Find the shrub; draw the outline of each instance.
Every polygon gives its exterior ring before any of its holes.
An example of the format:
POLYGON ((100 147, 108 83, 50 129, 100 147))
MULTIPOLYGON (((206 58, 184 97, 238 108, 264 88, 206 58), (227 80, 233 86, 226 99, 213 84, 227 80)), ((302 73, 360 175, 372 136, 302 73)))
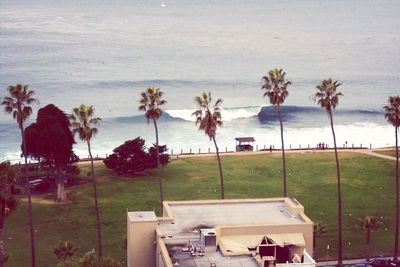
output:
POLYGON ((74 257, 62 262, 58 263, 57 267, 122 267, 122 263, 118 262, 110 257, 104 257, 98 258, 95 252, 91 251, 92 252, 88 252, 81 258, 74 257))
POLYGON ((64 241, 64 242, 59 243, 57 247, 54 248, 53 253, 59 260, 63 260, 64 261, 72 257, 77 249, 78 248, 74 247, 72 243, 68 241, 64 241))
MULTIPOLYGON (((139 137, 135 139, 126 141, 126 142, 113 150, 115 152, 109 156, 103 161, 106 167, 112 170, 118 174, 139 174, 145 170, 145 169, 157 167, 157 159, 156 146, 151 147, 148 152, 146 150, 145 141, 139 137)), ((164 144, 163 146, 159 146, 160 164, 164 165, 169 162, 169 155, 165 153, 167 151, 167 147, 164 144)))

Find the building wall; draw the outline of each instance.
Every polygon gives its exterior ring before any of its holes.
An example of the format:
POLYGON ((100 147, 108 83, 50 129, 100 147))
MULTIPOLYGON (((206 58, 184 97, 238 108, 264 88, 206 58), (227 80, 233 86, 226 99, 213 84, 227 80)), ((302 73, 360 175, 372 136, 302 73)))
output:
POLYGON ((132 212, 133 213, 128 213, 127 224, 127 266, 130 267, 156 266, 156 233, 157 221, 156 217, 147 219, 138 218, 140 219, 136 220, 136 217, 132 214, 137 214, 132 212))
POLYGON ((302 233, 304 237, 306 245, 306 250, 312 257, 313 253, 313 223, 303 223, 301 224, 279 225, 229 225, 219 226, 216 228, 217 234, 217 243, 219 237, 223 236, 236 235, 256 235, 261 233, 266 234, 296 233, 302 233))
POLYGON ((162 238, 163 236, 158 226, 156 230, 157 240, 157 244, 156 253, 157 261, 155 266, 158 267, 173 267, 173 264, 170 257, 168 253, 168 251, 165 245, 164 239, 162 238))

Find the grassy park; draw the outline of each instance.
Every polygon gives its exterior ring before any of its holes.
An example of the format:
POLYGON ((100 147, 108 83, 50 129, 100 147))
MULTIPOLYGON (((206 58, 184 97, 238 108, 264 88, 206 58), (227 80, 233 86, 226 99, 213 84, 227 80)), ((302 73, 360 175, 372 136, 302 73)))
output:
MULTIPOLYGON (((394 232, 395 178, 395 162, 358 153, 340 152, 342 176, 344 237, 344 258, 359 258, 364 256, 365 233, 355 227, 353 220, 368 215, 379 216, 384 224, 383 228, 372 234, 372 255, 387 255, 392 253, 394 232)), ((60 241, 69 240, 78 247, 78 255, 97 247, 95 220, 91 183, 70 188, 68 192, 69 203, 63 204, 55 203, 55 193, 34 196, 33 201, 34 222, 36 235, 37 267, 55 266, 56 259, 52 254, 53 249, 60 241)), ((309 153, 293 153, 287 155, 288 194, 300 201, 305 208, 305 212, 314 222, 321 222, 328 227, 328 234, 318 240, 314 256, 317 260, 331 259, 335 257, 337 233, 336 188, 335 162, 333 153, 309 153)), ((102 226, 104 249, 105 254, 124 262, 126 253, 122 246, 126 230, 126 211, 154 210, 158 213, 159 190, 155 172, 143 177, 116 177, 101 164, 96 164, 96 171, 102 226)), ((277 197, 282 196, 281 156, 277 153, 238 156, 234 155, 221 156, 225 179, 225 198, 254 198, 277 197)), ((214 199, 219 198, 219 182, 218 171, 215 157, 192 157, 173 159, 163 170, 165 193, 165 200, 214 199)), ((28 266, 30 262, 29 230, 26 201, 22 199, 21 206, 6 221, 4 233, 5 247, 10 257, 8 266, 28 266)), ((82 165, 81 177, 85 176, 87 167, 82 165)))

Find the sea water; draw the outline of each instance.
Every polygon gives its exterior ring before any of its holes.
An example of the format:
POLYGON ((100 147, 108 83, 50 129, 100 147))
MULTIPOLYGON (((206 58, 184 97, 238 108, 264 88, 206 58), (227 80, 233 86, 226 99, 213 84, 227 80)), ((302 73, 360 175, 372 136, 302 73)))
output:
MULTIPOLYGON (((155 140, 153 124, 147 124, 142 112, 138 111, 140 93, 150 86, 159 87, 164 93, 165 111, 159 122, 160 143, 167 145, 172 153, 198 152, 215 151, 213 144, 206 135, 198 130, 191 115, 196 108, 192 97, 210 91, 214 100, 223 99, 222 107, 223 127, 218 129, 216 139, 221 151, 234 150, 236 137, 249 136, 255 137, 258 148, 280 147, 280 132, 274 109, 262 95, 260 78, 273 68, 283 68, 292 84, 289 88, 289 95, 282 107, 286 148, 313 147, 320 142, 333 145, 328 116, 310 99, 322 79, 330 77, 343 84, 338 88, 343 94, 333 115, 338 145, 374 147, 390 146, 394 144, 394 129, 385 121, 383 109, 390 95, 400 95, 400 0, 337 0, 333 1, 311 0, 218 0, 168 0, 164 1, 138 0, 72 0, 68 1, 46 0, 0 0, 0 96, 6 95, 7 86, 19 83, 28 84, 36 93, 40 103, 33 105, 33 113, 26 126, 35 120, 38 109, 52 103, 67 113, 82 103, 94 106, 96 115, 104 120, 98 125, 99 133, 92 142, 93 155, 105 156, 124 141, 141 136, 149 147, 155 140)), ((0 159, 20 160, 20 133, 10 114, 0 112, 0 159)), ((83 158, 87 155, 86 146, 76 138, 75 152, 83 158)))

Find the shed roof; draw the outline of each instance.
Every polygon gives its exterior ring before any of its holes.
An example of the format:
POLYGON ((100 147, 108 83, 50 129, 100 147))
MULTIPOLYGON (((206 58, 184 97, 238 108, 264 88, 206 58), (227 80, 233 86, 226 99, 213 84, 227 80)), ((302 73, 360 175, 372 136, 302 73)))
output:
POLYGON ((238 141, 241 142, 255 142, 255 139, 252 137, 238 137, 234 139, 238 141))

